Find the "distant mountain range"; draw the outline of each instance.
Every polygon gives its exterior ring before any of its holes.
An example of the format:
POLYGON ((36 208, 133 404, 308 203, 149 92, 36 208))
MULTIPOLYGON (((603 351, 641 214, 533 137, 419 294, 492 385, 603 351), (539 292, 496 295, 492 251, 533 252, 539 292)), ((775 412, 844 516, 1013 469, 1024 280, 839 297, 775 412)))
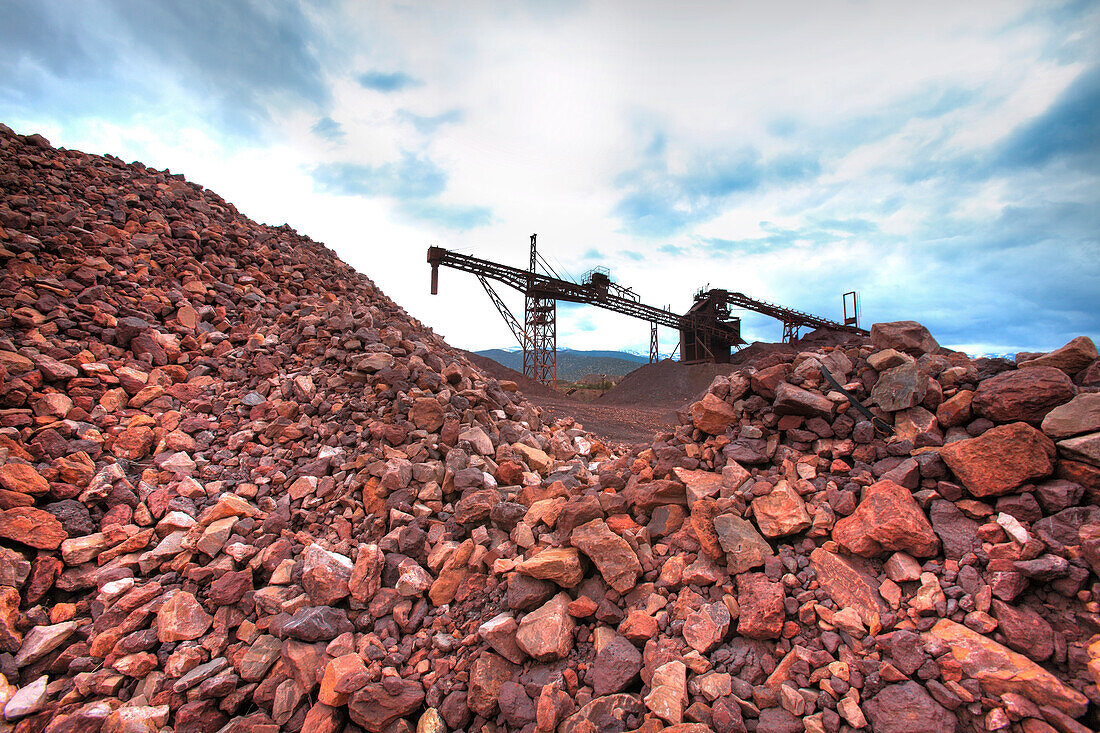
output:
MULTIPOLYGON (((622 376, 648 362, 648 357, 628 352, 612 351, 582 351, 566 349, 559 349, 557 353, 557 374, 559 380, 572 381, 578 380, 589 374, 604 374, 612 376, 622 376)), ((474 352, 491 359, 511 369, 522 372, 522 352, 499 349, 492 349, 474 352)))

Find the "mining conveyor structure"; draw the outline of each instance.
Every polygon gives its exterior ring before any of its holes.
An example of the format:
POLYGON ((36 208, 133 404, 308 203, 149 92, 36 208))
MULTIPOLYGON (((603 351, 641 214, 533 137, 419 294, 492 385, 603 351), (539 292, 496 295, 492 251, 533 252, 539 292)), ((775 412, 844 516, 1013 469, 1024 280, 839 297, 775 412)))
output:
POLYGON ((433 246, 428 249, 427 260, 431 267, 431 294, 438 294, 438 271, 441 266, 468 272, 476 276, 523 350, 523 375, 551 386, 556 385, 556 302, 563 301, 587 304, 646 321, 650 324, 650 362, 658 358, 657 327, 664 326, 679 331, 681 360, 685 362, 728 362, 733 351, 746 343, 740 336, 740 319, 730 314, 731 308, 743 308, 779 319, 784 325, 784 340, 794 342, 802 327, 825 328, 867 335, 866 331, 858 327, 855 292, 845 294, 845 323, 840 323, 749 297, 741 293, 718 289, 702 290, 695 295, 693 306, 683 315, 642 303, 633 291, 612 281, 606 268, 598 267, 589 271, 577 282, 537 271, 540 258, 536 246, 536 235, 531 234, 529 268, 525 270, 433 246), (523 293, 525 297, 524 320, 519 322, 489 281, 502 283, 523 293), (852 303, 852 316, 848 314, 849 295, 852 303))

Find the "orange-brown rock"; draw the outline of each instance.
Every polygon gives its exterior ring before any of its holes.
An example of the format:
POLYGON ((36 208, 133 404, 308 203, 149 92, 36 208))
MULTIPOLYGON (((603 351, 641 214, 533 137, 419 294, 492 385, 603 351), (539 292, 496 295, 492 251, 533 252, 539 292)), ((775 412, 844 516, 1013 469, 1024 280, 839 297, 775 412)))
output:
POLYGON ((56 550, 68 536, 60 522, 53 514, 30 506, 18 506, 0 511, 0 536, 41 550, 56 550))
POLYGON ((709 391, 703 399, 693 404, 691 408, 691 417, 693 425, 701 431, 714 435, 723 435, 729 426, 737 422, 738 415, 734 408, 709 391))
POLYGON ((997 496, 1010 492, 1025 482, 1050 475, 1053 470, 1056 451, 1054 443, 1041 432, 1023 422, 993 427, 978 437, 950 443, 939 450, 939 455, 971 493, 978 497, 997 496))
POLYGON ((162 643, 197 639, 207 632, 213 621, 213 617, 206 613, 193 594, 184 591, 180 591, 168 598, 157 613, 157 636, 162 643))
POLYGON ((531 577, 552 581, 564 588, 571 588, 577 585, 583 578, 583 571, 579 553, 574 547, 565 548, 546 548, 530 558, 520 563, 516 568, 519 572, 531 577))
POLYGON ((962 625, 946 619, 940 619, 926 634, 949 645, 953 656, 966 676, 978 680, 986 694, 998 696, 1008 693, 1017 693, 1040 705, 1049 705, 1073 718, 1084 716, 1089 699, 1031 660, 962 625))
POLYGON ((928 557, 935 554, 940 544, 928 520, 914 499, 910 491, 890 480, 883 479, 865 488, 862 499, 853 514, 837 522, 833 530, 833 539, 844 548, 854 554, 866 557, 874 557, 890 551, 903 551, 918 557, 928 557))
POLYGON ((575 528, 571 533, 570 542, 573 546, 585 553, 595 564, 606 582, 621 594, 633 589, 642 568, 637 556, 626 540, 614 533, 602 519, 597 519, 575 528))
POLYGON ((1018 365, 1020 369, 1027 369, 1039 367, 1051 367, 1056 368, 1071 376, 1090 366, 1098 357, 1098 352, 1095 343, 1088 336, 1080 336, 1073 339, 1062 347, 1056 350, 1022 362, 1018 365))
POLYGON ((49 491, 49 484, 31 465, 12 463, 8 463, 0 467, 0 486, 10 491, 37 496, 43 495, 49 491))
POLYGON ((1062 371, 1052 367, 1038 366, 1033 368, 1004 372, 981 382, 973 397, 972 408, 976 415, 987 418, 996 423, 1006 423, 1022 421, 1038 425, 1052 409, 1071 400, 1077 391, 1069 377, 1062 371))

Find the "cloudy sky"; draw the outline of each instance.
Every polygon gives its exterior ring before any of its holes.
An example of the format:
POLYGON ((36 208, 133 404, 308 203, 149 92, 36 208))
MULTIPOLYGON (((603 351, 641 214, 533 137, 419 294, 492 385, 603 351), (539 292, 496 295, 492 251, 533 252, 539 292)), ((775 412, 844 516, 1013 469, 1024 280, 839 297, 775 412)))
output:
MULTIPOLYGON (((551 266, 574 276, 600 263, 650 304, 686 311, 696 290, 708 284, 838 319, 843 291, 859 290, 864 323, 912 318, 926 323, 941 343, 979 354, 1051 349, 1082 333, 1100 341, 1100 2, 798 0, 790 2, 428 2, 153 0, 0 0, 0 120, 22 133, 41 132, 56 144, 168 168, 216 191, 257 221, 288 224, 326 244, 455 345, 470 348, 508 347, 513 338, 472 275, 442 270, 440 296, 429 296, 425 248, 434 244, 523 267, 532 231, 551 266)), ((559 346, 578 348, 647 348, 647 324, 589 307, 559 306, 559 346)), ((751 340, 779 340, 780 323, 746 312, 742 331, 751 340)), ((523 297, 502 287, 501 294, 520 314, 523 297)), ((662 348, 674 347, 676 334, 661 330, 662 348)))

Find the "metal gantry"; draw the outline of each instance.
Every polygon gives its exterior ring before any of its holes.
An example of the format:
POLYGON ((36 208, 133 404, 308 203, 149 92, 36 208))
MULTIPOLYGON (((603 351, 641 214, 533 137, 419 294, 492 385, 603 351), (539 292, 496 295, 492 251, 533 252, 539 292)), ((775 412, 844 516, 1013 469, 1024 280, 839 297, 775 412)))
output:
POLYGON ((560 300, 587 304, 646 321, 650 324, 650 362, 658 358, 657 327, 662 325, 680 332, 679 350, 683 361, 729 361, 732 350, 745 343, 740 334, 740 319, 730 315, 730 307, 737 307, 767 315, 782 321, 784 341, 795 342, 802 327, 825 328, 867 335, 866 331, 857 326, 855 293, 845 294, 845 323, 840 323, 749 297, 741 293, 712 289, 696 293, 692 308, 683 315, 644 304, 632 290, 612 282, 606 268, 598 267, 585 274, 580 283, 538 272, 539 257, 536 247, 536 235, 531 234, 529 268, 525 270, 436 247, 428 248, 427 260, 431 267, 431 293, 438 294, 438 268, 443 266, 471 273, 477 277, 523 349, 523 374, 547 385, 556 385, 556 302, 560 300), (525 307, 523 324, 512 313, 488 280, 494 280, 525 293, 525 307), (852 316, 848 312, 848 295, 852 295, 852 316))

